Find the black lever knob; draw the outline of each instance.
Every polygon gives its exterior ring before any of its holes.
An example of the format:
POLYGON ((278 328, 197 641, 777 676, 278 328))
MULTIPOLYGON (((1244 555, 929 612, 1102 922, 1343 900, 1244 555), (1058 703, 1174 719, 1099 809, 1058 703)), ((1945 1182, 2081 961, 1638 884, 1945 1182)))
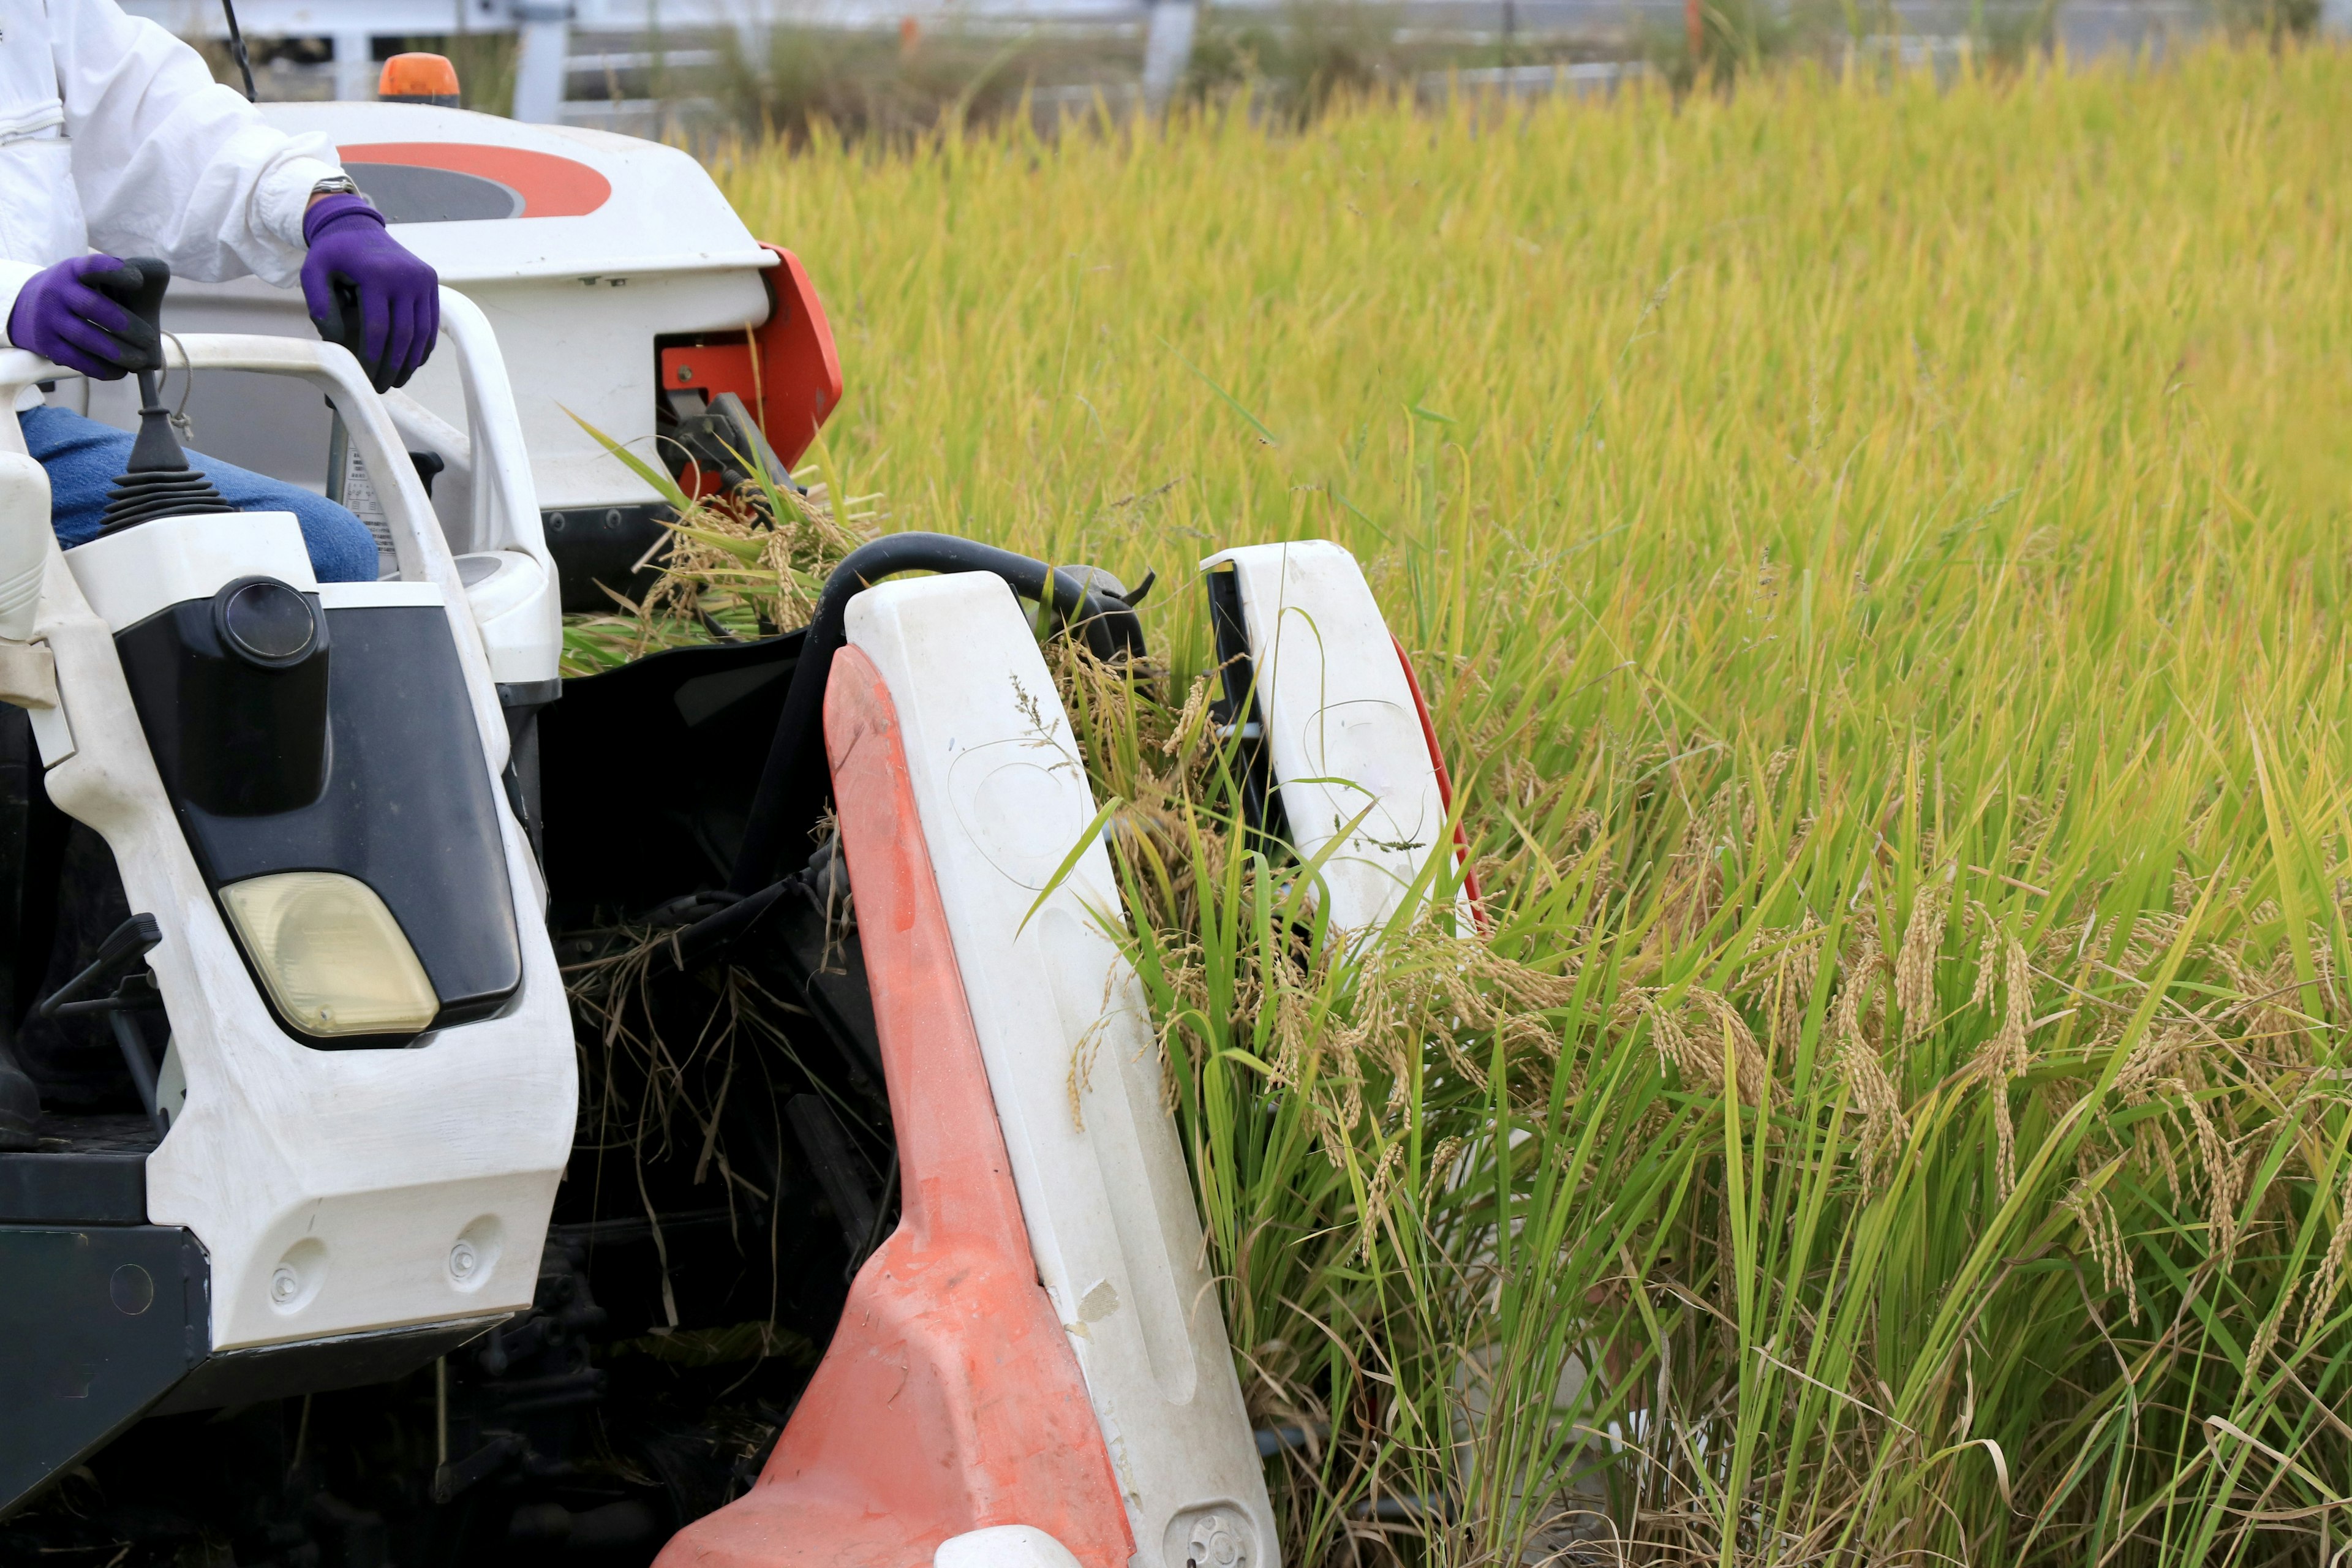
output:
POLYGON ((131 258, 120 269, 91 280, 158 333, 155 364, 136 369, 141 399, 141 426, 124 470, 110 493, 100 528, 105 535, 161 517, 234 511, 201 472, 193 471, 174 432, 161 395, 160 314, 171 275, 168 263, 154 258, 131 258))
POLYGON ((160 315, 172 274, 168 263, 154 258, 127 258, 121 270, 98 275, 92 280, 96 286, 152 328, 160 329, 160 315), (137 282, 132 285, 127 274, 136 274, 137 282))

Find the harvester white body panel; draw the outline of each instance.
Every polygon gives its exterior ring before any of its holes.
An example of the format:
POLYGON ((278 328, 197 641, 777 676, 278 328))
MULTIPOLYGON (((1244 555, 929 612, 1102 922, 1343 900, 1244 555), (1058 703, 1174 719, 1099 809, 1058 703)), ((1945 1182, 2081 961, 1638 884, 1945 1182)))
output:
MULTIPOLYGON (((392 103, 268 103, 264 117, 289 134, 330 136, 385 212, 393 237, 435 267, 444 284, 478 305, 501 352, 541 506, 552 512, 655 502, 657 492, 600 446, 583 421, 654 462, 651 437, 658 371, 656 336, 744 331, 767 320, 772 306, 761 274, 776 264, 688 153, 655 142, 592 130, 531 125, 459 110, 392 103), (479 171, 426 166, 434 157, 479 171)), ((326 412, 290 388, 247 383, 196 387, 191 405, 201 447, 226 460, 315 487, 323 482, 326 412)), ((221 285, 174 280, 164 323, 177 332, 234 332, 316 340, 299 292, 249 278, 221 285)), ((470 436, 469 408, 457 368, 438 353, 391 400, 398 417, 405 403, 470 436)), ((434 499, 454 539, 464 541, 473 476, 453 471, 436 485, 434 499)), ((128 426, 131 395, 119 386, 89 388, 89 413, 128 426)))
POLYGON ((960 574, 889 582, 861 593, 847 609, 847 643, 875 661, 897 703, 914 791, 1038 1270, 1081 1367, 1135 1535, 1138 1567, 1273 1568, 1276 1541, 1261 1467, 1244 1405, 1166 1091, 1160 1052, 1139 981, 1104 930, 1126 919, 1107 851, 1087 837, 1097 814, 1082 757, 1030 625, 1004 581, 989 574, 960 574))
MULTIPOLYGON (((1387 925, 1433 857, 1454 853, 1447 802, 1403 657, 1352 553, 1328 541, 1305 541, 1232 549, 1202 563, 1206 571, 1229 570, 1235 575, 1254 670, 1256 707, 1290 838, 1302 862, 1320 860, 1328 923, 1335 931, 1362 932, 1387 925)), ((1466 890, 1456 896, 1456 930, 1471 930, 1471 900, 1466 890)), ((1440 865, 1434 882, 1451 892, 1450 865, 1440 865)))
MULTIPOLYGON (((158 916, 163 940, 146 955, 168 1010, 186 1103, 145 1163, 149 1222, 189 1228, 209 1254, 211 1348, 216 1352, 499 1317, 530 1305, 551 1205, 572 1139, 576 1081, 570 1018, 551 946, 541 922, 539 869, 497 784, 509 747, 488 660, 453 561, 390 419, 347 352, 314 342, 187 337, 181 348, 200 372, 247 368, 296 375, 335 399, 369 464, 381 474, 404 582, 346 585, 324 596, 326 616, 380 604, 438 605, 446 616, 494 797, 503 870, 519 918, 521 983, 497 1016, 423 1036, 408 1049, 331 1050, 299 1044, 271 1014, 177 821, 117 654, 118 630, 92 602, 129 616, 208 595, 236 578, 269 574, 307 593, 319 589, 289 513, 165 518, 65 555, 51 538, 31 638, 55 657, 60 700, 40 733, 49 798, 106 838, 131 907, 158 916)), ((0 399, 60 372, 31 354, 0 352, 0 399)), ((14 416, 0 421, 0 446, 22 447, 14 416)))
POLYGON ((162 519, 142 526, 141 531, 90 541, 65 560, 89 608, 116 633, 174 604, 208 596, 236 576, 264 573, 308 594, 319 589, 296 517, 291 512, 246 512, 232 529, 200 515, 162 519))

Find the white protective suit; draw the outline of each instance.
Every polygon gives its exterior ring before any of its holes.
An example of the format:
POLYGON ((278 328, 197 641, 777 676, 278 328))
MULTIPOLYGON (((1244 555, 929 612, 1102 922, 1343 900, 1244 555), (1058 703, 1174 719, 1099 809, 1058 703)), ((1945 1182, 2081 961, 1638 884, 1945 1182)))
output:
POLYGON ((279 287, 295 281, 306 253, 301 224, 315 183, 341 173, 332 143, 323 136, 291 138, 266 124, 257 110, 233 89, 217 83, 197 52, 153 23, 127 16, 113 0, 0 0, 0 344, 18 293, 30 278, 50 264, 96 249, 117 255, 159 256, 179 275, 216 282, 251 272, 279 287))

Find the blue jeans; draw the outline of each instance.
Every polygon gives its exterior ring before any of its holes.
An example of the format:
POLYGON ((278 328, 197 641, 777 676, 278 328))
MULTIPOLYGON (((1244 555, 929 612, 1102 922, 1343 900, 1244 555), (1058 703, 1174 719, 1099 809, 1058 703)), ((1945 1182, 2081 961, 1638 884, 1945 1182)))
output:
MULTIPOLYGON (((121 474, 133 442, 132 435, 63 408, 43 405, 21 413, 18 417, 29 454, 46 468, 52 489, 53 526, 61 546, 68 549, 92 540, 99 531, 108 493, 121 474)), ((363 522, 342 506, 295 486, 189 451, 191 468, 201 469, 226 502, 242 510, 289 510, 298 520, 317 578, 322 582, 373 582, 378 578, 378 548, 363 522)))

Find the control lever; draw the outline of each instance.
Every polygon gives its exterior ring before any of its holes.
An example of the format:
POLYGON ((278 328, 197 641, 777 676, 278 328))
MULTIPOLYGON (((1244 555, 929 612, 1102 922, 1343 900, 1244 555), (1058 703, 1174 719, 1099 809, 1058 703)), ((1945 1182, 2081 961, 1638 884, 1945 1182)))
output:
POLYGON ((393 367, 388 362, 391 335, 388 330, 383 351, 374 362, 365 357, 366 324, 358 286, 337 276, 329 283, 337 307, 331 318, 312 318, 323 341, 346 348, 360 363, 362 373, 380 395, 404 383, 406 378, 394 379, 393 367))
POLYGON ((136 913, 107 936, 93 962, 36 1005, 36 1015, 44 1019, 94 1014, 106 1015, 142 1104, 159 1136, 169 1131, 170 1114, 159 1106, 157 1068, 137 1024, 129 1015, 133 1011, 160 1009, 163 1005, 152 974, 141 961, 163 941, 160 923, 152 913, 136 913), (111 995, 84 998, 98 982, 119 969, 124 969, 111 995))
MULTIPOLYGON (((101 521, 101 535, 110 535, 158 518, 235 511, 200 471, 193 470, 173 428, 161 393, 162 355, 159 346, 156 363, 135 371, 141 396, 141 426, 125 469, 111 491, 101 521)), ((136 286, 98 284, 101 289, 160 333, 160 314, 171 275, 167 262, 150 257, 127 258, 123 268, 139 278, 136 286)))

